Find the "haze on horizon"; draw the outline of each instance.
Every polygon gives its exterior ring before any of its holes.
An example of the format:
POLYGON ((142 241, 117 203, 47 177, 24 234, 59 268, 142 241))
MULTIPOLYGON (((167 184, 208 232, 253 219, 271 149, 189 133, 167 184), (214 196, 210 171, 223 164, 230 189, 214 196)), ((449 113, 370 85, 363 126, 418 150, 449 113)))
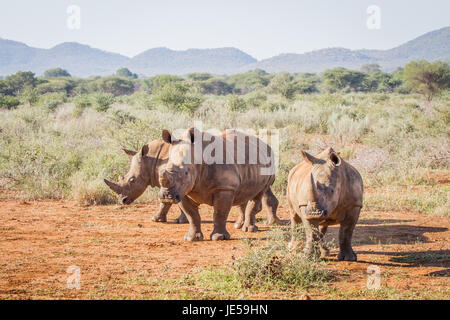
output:
POLYGON ((338 1, 326 0, 312 2, 303 0, 252 0, 240 1, 194 0, 190 1, 172 0, 161 1, 77 0, 44 0, 33 2, 22 0, 8 1, 0 0, 0 38, 20 41, 34 47, 49 48, 63 42, 76 42, 131 57, 151 48, 162 47, 178 50, 197 48, 237 47, 260 60, 284 53, 301 53, 329 47, 343 47, 351 49, 390 49, 423 34, 449 25, 450 0, 434 0, 426 2, 415 0, 342 0, 338 1), (81 29, 71 31, 67 26, 67 9, 71 4, 81 8, 81 29), (381 11, 380 29, 371 30, 367 26, 367 7, 377 5, 381 11))

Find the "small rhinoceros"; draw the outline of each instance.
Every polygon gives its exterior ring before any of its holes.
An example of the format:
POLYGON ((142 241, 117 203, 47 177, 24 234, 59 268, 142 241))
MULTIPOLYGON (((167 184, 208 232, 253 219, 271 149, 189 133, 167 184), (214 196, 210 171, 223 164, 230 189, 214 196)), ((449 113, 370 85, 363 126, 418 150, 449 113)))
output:
MULTIPOLYGON (((316 243, 318 243, 322 258, 329 255, 329 251, 323 243, 323 238, 329 225, 340 224, 339 237, 339 245, 340 249, 337 260, 356 261, 357 257, 351 246, 351 241, 354 228, 358 220, 363 201, 363 184, 361 176, 355 168, 346 162, 330 147, 315 156, 311 155, 301 150, 301 154, 304 161, 294 167, 289 173, 287 195, 288 201, 291 211, 291 223, 294 228, 301 220, 304 224, 306 235, 305 254, 312 254, 316 243), (318 235, 311 227, 318 228, 318 235)), ((296 245, 294 235, 290 245, 296 245)))
MULTIPOLYGON (((260 159, 253 164, 249 159, 249 154, 259 146, 265 147, 265 150, 271 153, 271 149, 265 144, 254 136, 250 137, 235 130, 229 130, 219 135, 208 135, 192 127, 184 133, 180 139, 174 139, 168 130, 163 130, 163 140, 171 144, 169 159, 166 169, 160 172, 160 179, 161 189, 159 195, 162 202, 179 203, 190 223, 190 231, 184 236, 187 241, 197 241, 203 239, 199 209, 199 204, 207 204, 214 207, 214 229, 210 236, 211 240, 229 240, 230 236, 226 229, 226 223, 228 215, 232 206, 239 206, 241 210, 241 217, 235 227, 241 227, 245 231, 258 231, 255 222, 255 216, 261 209, 264 198, 268 199, 272 197, 276 200, 269 188, 275 180, 274 173, 265 173, 266 164, 273 165, 268 156, 260 152, 251 155, 257 155, 260 159), (218 161, 205 157, 205 153, 214 150, 215 156, 222 155, 218 161), (242 218, 242 213, 245 209, 245 219, 242 218)), ((278 200, 270 215, 273 220, 277 220, 275 213, 278 200)))
MULTIPOLYGON (((148 186, 160 188, 159 175, 159 171, 165 168, 168 161, 170 144, 160 140, 155 140, 143 146, 140 152, 138 152, 122 149, 131 159, 131 165, 128 173, 116 183, 111 182, 105 179, 104 181, 118 196, 119 202, 126 205, 129 205, 142 195, 148 186)), ((263 198, 263 204, 267 213, 267 224, 280 224, 281 222, 276 215, 276 211, 278 206, 278 201, 269 188, 263 198)), ((173 204, 166 202, 160 202, 160 206, 159 210, 151 219, 156 222, 167 222, 167 214, 173 204)), ((244 225, 245 219, 245 204, 240 209, 240 215, 238 220, 235 225, 235 228, 240 228, 244 225)), ((188 219, 180 208, 180 216, 174 221, 177 223, 188 223, 188 219)))

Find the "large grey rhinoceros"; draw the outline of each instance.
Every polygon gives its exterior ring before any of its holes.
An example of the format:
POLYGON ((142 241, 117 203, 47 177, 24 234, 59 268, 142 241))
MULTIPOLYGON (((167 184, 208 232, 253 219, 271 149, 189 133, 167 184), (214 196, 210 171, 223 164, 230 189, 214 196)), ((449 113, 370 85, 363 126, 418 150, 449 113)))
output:
MULTIPOLYGON (((338 260, 357 261, 357 256, 350 245, 354 228, 358 220, 363 201, 363 184, 361 176, 355 168, 346 162, 330 147, 315 156, 310 155, 302 150, 301 154, 304 160, 290 171, 288 178, 287 198, 291 211, 291 223, 293 227, 302 220, 304 224, 306 235, 305 253, 310 254, 314 251, 315 241, 319 246, 322 257, 330 255, 323 242, 323 238, 329 225, 340 224, 339 237, 339 249, 338 260), (311 227, 318 228, 318 235, 311 227)), ((294 236, 290 245, 295 245, 296 240, 294 236)))
MULTIPOLYGON (((138 152, 122 149, 131 159, 131 165, 127 174, 116 183, 111 182, 105 179, 104 181, 118 196, 120 203, 128 205, 135 201, 137 198, 141 196, 148 186, 160 188, 159 175, 159 171, 165 168, 168 161, 170 144, 160 140, 155 140, 143 146, 140 152, 138 152)), ((280 224, 280 221, 276 215, 276 211, 278 206, 278 201, 270 189, 264 194, 263 203, 267 213, 267 224, 280 224)), ((158 211, 151 219, 156 222, 166 222, 168 213, 172 204, 167 202, 160 202, 160 206, 158 211)), ((239 229, 244 225, 245 217, 245 205, 240 207, 240 214, 239 219, 234 226, 239 229)), ((180 216, 174 221, 177 223, 188 223, 188 219, 180 208, 180 216)))
POLYGON ((245 218, 242 224, 242 215, 235 227, 241 227, 245 231, 258 231, 255 222, 255 215, 261 210, 263 196, 267 199, 273 197, 270 187, 275 179, 274 174, 265 172, 268 163, 272 165, 271 161, 272 149, 254 136, 250 137, 235 130, 228 130, 219 135, 208 135, 194 128, 190 128, 178 139, 173 138, 169 131, 163 130, 163 140, 171 144, 168 163, 166 169, 160 172, 160 183, 161 187, 159 195, 161 202, 178 203, 185 213, 190 225, 190 229, 184 238, 189 241, 203 240, 199 210, 199 204, 207 204, 214 207, 213 219, 214 229, 210 236, 211 240, 230 240, 230 235, 226 229, 226 223, 231 207, 236 205, 241 207, 241 211, 245 210, 245 218), (265 146, 266 154, 258 152, 258 161, 249 161, 249 156, 255 156, 254 151, 265 146))

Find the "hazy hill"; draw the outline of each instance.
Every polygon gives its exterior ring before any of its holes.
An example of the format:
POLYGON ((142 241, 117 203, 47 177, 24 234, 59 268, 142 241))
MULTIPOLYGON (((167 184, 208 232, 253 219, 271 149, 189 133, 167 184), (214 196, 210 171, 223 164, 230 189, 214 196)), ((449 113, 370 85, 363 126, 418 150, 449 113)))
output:
POLYGON ((0 39, 0 75, 5 75, 21 71, 32 71, 39 75, 51 68, 60 67, 67 70, 74 76, 86 77, 93 75, 108 75, 127 62, 130 58, 117 54, 108 52, 93 48, 89 46, 76 43, 62 43, 50 49, 39 49, 30 47, 22 43, 9 40, 0 39))
POLYGON ((166 48, 156 48, 148 50, 132 58, 125 57, 119 54, 104 51, 77 43, 64 43, 49 49, 41 49, 30 47, 23 43, 10 40, 0 39, 0 77, 20 71, 32 71, 39 75, 51 68, 60 67, 69 71, 73 76, 84 77, 96 75, 111 75, 120 67, 128 67, 131 71, 142 75, 169 74, 181 75, 194 72, 207 72, 215 74, 232 74, 258 68, 271 72, 287 71, 292 72, 319 72, 338 66, 353 69, 359 69, 362 65, 374 62, 380 64, 385 70, 390 71, 413 60, 425 59, 430 61, 437 60, 450 60, 450 26, 428 33, 395 48, 388 50, 351 50, 343 48, 329 48, 301 54, 289 53, 282 54, 259 62, 248 54, 236 48, 192 49, 181 51, 177 51, 166 48))
POLYGON ((320 72, 333 67, 344 67, 352 69, 358 69, 365 64, 374 62, 380 64, 385 71, 390 71, 406 64, 412 60, 424 59, 429 61, 450 59, 450 27, 446 27, 435 31, 430 32, 395 48, 387 50, 352 50, 341 48, 333 48, 318 50, 302 54, 282 54, 256 63, 245 67, 245 70, 260 68, 270 72, 278 72, 282 71, 297 72, 320 72))
POLYGON ((217 74, 224 74, 236 72, 242 67, 258 61, 256 59, 236 48, 197 49, 190 49, 183 51, 176 51, 165 48, 154 48, 140 54, 131 59, 127 65, 130 69, 141 74, 149 75, 160 74, 172 74, 181 75, 196 72, 205 72, 217 74))

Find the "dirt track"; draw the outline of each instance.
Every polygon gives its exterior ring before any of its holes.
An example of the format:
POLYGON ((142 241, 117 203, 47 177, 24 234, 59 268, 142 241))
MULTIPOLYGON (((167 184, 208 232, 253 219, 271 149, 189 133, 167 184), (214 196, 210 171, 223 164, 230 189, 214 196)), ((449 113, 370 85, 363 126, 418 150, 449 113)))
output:
MULTIPOLYGON (((182 240, 188 226, 171 223, 178 215, 178 209, 174 207, 169 214, 169 223, 165 224, 151 222, 150 217, 157 207, 157 203, 132 205, 128 207, 106 206, 84 208, 67 201, 22 202, 15 200, 2 200, 0 206, 0 299, 88 298, 160 298, 159 281, 179 278, 197 268, 212 265, 222 265, 232 262, 232 256, 240 256, 244 245, 242 239, 264 237, 266 228, 259 222, 260 232, 251 234, 232 229, 232 224, 236 216, 235 209, 230 216, 228 228, 232 236, 232 241, 220 242, 208 241, 189 243, 182 240), (68 290, 66 282, 68 277, 67 268, 73 265, 81 268, 81 290, 68 290), (155 280, 152 285, 140 281, 142 275, 155 280)), ((443 298, 450 298, 449 276, 450 272, 450 218, 439 218, 410 213, 382 212, 363 212, 354 235, 354 248, 358 255, 358 263, 336 262, 336 250, 332 250, 330 268, 351 271, 329 285, 349 293, 364 289, 367 281, 367 267, 372 264, 381 267, 382 285, 407 292, 427 288, 443 298)), ((206 238, 212 230, 211 209, 202 206, 203 232, 206 238)), ((182 297, 188 290, 193 298, 198 292, 193 288, 188 289, 181 287, 165 296, 172 297, 182 297)), ((272 299, 287 297, 275 292, 256 297, 272 299)), ((281 206, 278 215, 284 219, 289 219, 286 207, 281 206)), ((337 228, 333 226, 326 238, 336 238, 337 228)), ((330 298, 326 295, 313 293, 311 298, 330 298)))

